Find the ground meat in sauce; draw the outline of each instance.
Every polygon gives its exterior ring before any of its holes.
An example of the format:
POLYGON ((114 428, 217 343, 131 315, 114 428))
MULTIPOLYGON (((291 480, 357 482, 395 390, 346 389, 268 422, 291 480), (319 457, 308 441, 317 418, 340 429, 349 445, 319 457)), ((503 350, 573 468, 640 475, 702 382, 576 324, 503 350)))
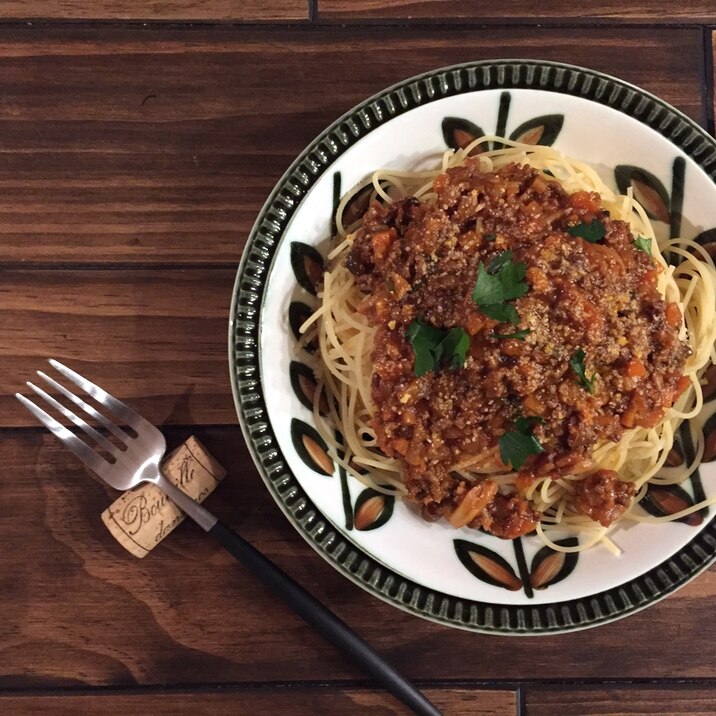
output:
POLYGON ((501 538, 511 539, 529 532, 533 530, 539 520, 540 516, 529 504, 524 497, 517 495, 507 496, 498 493, 477 519, 470 523, 470 527, 479 527, 501 538))
MULTIPOLYGON (((345 262, 367 296, 360 309, 377 328, 373 353, 372 395, 376 410, 373 421, 379 447, 389 456, 403 459, 409 498, 421 505, 426 519, 452 515, 470 484, 451 471, 474 460, 502 465, 496 444, 519 416, 537 416, 543 420, 532 429, 545 452, 530 457, 519 473, 525 486, 536 476, 557 476, 588 470, 592 448, 601 441, 617 441, 628 427, 653 427, 684 388, 683 369, 689 350, 677 337, 682 315, 675 304, 666 305, 656 288, 657 267, 648 254, 636 248, 628 226, 602 210, 598 194, 581 192, 570 195, 531 167, 512 164, 492 173, 481 173, 478 160, 468 159, 464 165, 449 170, 435 180, 436 203, 428 204, 411 197, 386 206, 376 202, 368 209, 345 262), (526 268, 527 294, 514 303, 520 317, 519 325, 501 324, 480 312, 472 297, 479 265, 508 249, 526 268), (470 335, 469 355, 463 368, 414 376, 414 351, 404 332, 416 317, 438 328, 463 327, 470 335), (607 232, 597 244, 569 234, 565 228, 597 219, 607 232), (582 386, 568 363, 578 349, 584 350, 587 374, 595 376, 593 394, 582 386), (525 340, 495 338, 495 333, 508 334, 528 328, 525 340)), ((627 484, 598 472, 583 481, 573 505, 593 519, 606 525, 624 511, 634 493, 627 484)), ((540 517, 520 494, 498 495, 470 524, 510 539, 533 530, 540 517)))
POLYGON ((599 470, 576 482, 573 498, 574 504, 580 512, 606 527, 626 511, 636 493, 636 488, 634 484, 621 481, 618 474, 611 470, 599 470))

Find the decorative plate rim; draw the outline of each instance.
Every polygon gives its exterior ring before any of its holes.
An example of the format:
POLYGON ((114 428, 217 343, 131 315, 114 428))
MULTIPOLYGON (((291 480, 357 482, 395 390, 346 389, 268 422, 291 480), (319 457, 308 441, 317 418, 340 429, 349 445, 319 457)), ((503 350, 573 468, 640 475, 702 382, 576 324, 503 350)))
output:
POLYGON ((623 618, 661 600, 708 568, 716 559, 716 516, 681 549, 651 570, 616 587, 582 598, 539 605, 514 605, 492 604, 448 595, 416 583, 377 561, 334 527, 313 504, 289 468, 276 440, 264 400, 259 366, 260 320, 266 284, 281 237, 303 198, 337 157, 382 124, 412 109, 449 96, 492 89, 534 89, 579 97, 610 107, 647 125, 688 155, 716 184, 716 141, 686 115, 641 88, 598 71, 553 61, 509 59, 471 62, 439 68, 402 81, 371 96, 337 119, 303 150, 278 181, 261 210, 246 243, 233 289, 228 333, 230 377, 239 423, 256 467, 274 499, 301 536, 337 570, 375 596, 407 612, 444 625, 482 633, 524 636, 561 633, 589 628, 623 618))

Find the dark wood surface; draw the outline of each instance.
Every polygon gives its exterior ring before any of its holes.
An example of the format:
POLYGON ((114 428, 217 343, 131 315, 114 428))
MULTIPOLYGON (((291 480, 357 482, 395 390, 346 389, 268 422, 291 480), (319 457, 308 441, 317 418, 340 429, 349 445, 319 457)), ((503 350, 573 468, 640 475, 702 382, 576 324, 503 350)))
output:
POLYGON ((217 2, 139 3, 8 2, 0 4, 0 329, 0 463, 4 468, 0 505, 0 713, 402 713, 399 707, 252 580, 194 526, 185 523, 143 561, 132 558, 112 540, 98 516, 116 495, 90 477, 72 456, 27 417, 12 396, 49 355, 63 359, 133 405, 164 429, 171 447, 195 433, 230 473, 207 505, 338 613, 450 714, 713 713, 716 708, 716 569, 646 611, 600 629, 553 637, 510 639, 453 631, 407 615, 371 597, 330 567, 292 529, 263 487, 242 440, 230 394, 226 356, 227 316, 235 270, 254 217, 278 177, 315 134, 365 96, 410 75, 453 62, 494 57, 541 57, 590 66, 643 86, 713 130, 711 3, 641 4, 490 3, 279 2, 217 2), (599 27, 585 28, 587 6, 599 27), (540 17, 560 23, 539 28, 540 17), (493 23, 484 33, 473 25, 493 23))
POLYGON ((566 687, 561 689, 535 688, 528 693, 526 704, 530 716, 584 716, 584 714, 616 714, 632 716, 649 716, 656 713, 683 714, 693 716, 712 716, 716 711, 716 688, 685 684, 670 688, 654 685, 648 687, 636 686, 619 688, 583 687, 566 687))
MULTIPOLYGON (((18 716, 63 716, 69 713, 110 713, 149 714, 156 716, 194 716, 205 713, 215 716, 235 716, 239 714, 281 713, 296 716, 314 716, 318 713, 333 714, 363 713, 378 716, 404 715, 410 713, 399 704, 389 703, 381 693, 369 689, 329 686, 313 687, 296 686, 282 689, 245 688, 224 691, 220 693, 194 692, 131 693, 41 695, 28 694, 0 696, 0 709, 5 713, 12 713, 18 716)), ((425 693, 446 716, 457 716, 468 713, 474 716, 504 716, 517 713, 516 692, 509 690, 491 690, 471 688, 426 688, 425 693)))
POLYGON ((271 188, 292 160, 323 128, 364 98, 408 76, 453 63, 499 57, 540 57, 590 66, 639 85, 665 99, 700 122, 704 117, 703 34, 698 28, 632 28, 620 34, 609 28, 583 29, 577 33, 560 29, 494 28, 476 40, 475 29, 462 27, 397 30, 393 27, 200 28, 189 31, 151 27, 134 29, 102 28, 100 43, 96 31, 79 28, 3 28, 0 24, 0 59, 2 70, 0 198, 0 265, 17 265, 28 261, 59 265, 69 263, 138 263, 166 267, 174 263, 236 266, 248 231, 271 188))
POLYGON ((318 18, 322 20, 397 20, 401 21, 452 20, 457 22, 490 23, 498 24, 521 22, 529 25, 539 21, 580 24, 637 22, 642 23, 696 23, 713 24, 716 19, 716 11, 713 0, 694 0, 678 3, 671 0, 643 0, 635 2, 624 2, 620 0, 596 0, 592 2, 574 2, 570 0, 552 0, 538 4, 529 0, 318 0, 318 18))
POLYGON ((160 0, 149 2, 145 0, 93 0, 89 2, 81 0, 4 0, 0 5, 0 18, 19 20, 35 19, 65 22, 76 20, 120 20, 132 22, 145 21, 153 22, 164 21, 266 22, 308 20, 310 0, 160 0))

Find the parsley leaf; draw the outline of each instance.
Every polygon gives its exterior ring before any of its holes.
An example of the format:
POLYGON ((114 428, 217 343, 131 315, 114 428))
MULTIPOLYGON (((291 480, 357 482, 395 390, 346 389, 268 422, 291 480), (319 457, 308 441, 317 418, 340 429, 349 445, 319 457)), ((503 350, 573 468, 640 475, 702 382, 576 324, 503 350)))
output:
POLYGON ((595 219, 588 223, 580 222, 573 226, 566 227, 566 231, 573 236, 582 238, 591 243, 596 243, 606 235, 606 230, 602 222, 596 219, 595 219))
POLYGON ((474 289, 472 295, 473 300, 480 306, 501 303, 504 299, 502 293, 503 289, 501 280, 499 275, 490 275, 485 269, 484 265, 481 261, 478 268, 477 282, 474 289))
POLYGON ((514 262, 512 258, 512 250, 507 250, 495 256, 491 261, 487 269, 487 273, 491 275, 497 275, 502 285, 504 296, 503 300, 508 300, 521 297, 528 291, 528 285, 524 280, 526 273, 526 265, 521 262, 514 262))
POLYGON ((411 323, 406 332, 406 337, 411 342, 415 356, 413 373, 419 377, 431 371, 436 371, 443 363, 450 369, 456 369, 462 367, 465 362, 470 343, 468 334, 464 329, 456 327, 449 330, 436 328, 415 318, 411 323))
POLYGON ((499 272, 500 269, 512 260, 512 254, 511 250, 506 250, 494 256, 490 262, 487 271, 490 275, 494 275, 499 272))
POLYGON ((633 243, 636 248, 646 253, 650 256, 652 256, 652 240, 641 236, 638 236, 633 243))
POLYGON ((434 369, 435 363, 435 352, 437 347, 441 342, 444 336, 441 331, 419 320, 413 320, 406 331, 406 337, 412 344, 415 356, 414 367, 414 372, 416 376, 421 376, 434 369))
POLYGON ((594 383, 596 375, 594 372, 591 377, 587 377, 584 361, 586 354, 580 347, 574 354, 569 363, 570 366, 577 376, 581 385, 590 393, 594 393, 594 383))
POLYGON ((451 370, 460 368, 464 365, 470 344, 469 336, 465 330, 456 326, 450 330, 442 341, 439 346, 441 353, 440 360, 444 361, 451 370))
POLYGON ((497 339, 512 339, 525 340, 525 337, 532 331, 529 329, 523 329, 517 331, 513 333, 506 334, 502 334, 495 332, 493 333, 493 337, 497 339))
POLYGON ((519 417, 515 420, 515 424, 519 432, 528 433, 535 424, 540 424, 544 423, 544 419, 539 416, 522 416, 524 417, 519 417))
POLYGON ((516 430, 505 433, 499 440, 499 446, 501 459, 504 465, 511 465, 513 469, 518 470, 523 466, 529 456, 543 452, 544 449, 532 432, 533 425, 538 422, 543 422, 542 418, 534 416, 516 418, 515 424, 516 430))
POLYGON ((489 317, 502 323, 507 323, 518 324, 520 319, 515 307, 511 304, 507 303, 499 303, 501 304, 485 305, 480 305, 480 311, 489 317))
POLYGON ((474 301, 480 305, 490 305, 518 298, 527 293, 529 286, 524 280, 526 272, 526 265, 521 262, 513 262, 511 249, 494 256, 486 270, 481 261, 478 268, 478 276, 475 288, 472 295, 474 301))
POLYGON ((513 333, 498 333, 496 330, 492 335, 493 338, 497 338, 499 340, 509 338, 515 338, 519 341, 523 341, 532 331, 528 328, 524 328, 520 331, 516 331, 513 333))
POLYGON ((494 234, 489 234, 484 236, 484 240, 488 242, 492 242, 496 240, 496 235, 494 234))
POLYGON ((480 261, 476 284, 472 294, 472 298, 484 314, 501 322, 518 323, 519 319, 516 309, 505 302, 521 297, 527 293, 529 286, 524 280, 526 272, 526 264, 513 261, 511 249, 494 256, 487 268, 480 261))

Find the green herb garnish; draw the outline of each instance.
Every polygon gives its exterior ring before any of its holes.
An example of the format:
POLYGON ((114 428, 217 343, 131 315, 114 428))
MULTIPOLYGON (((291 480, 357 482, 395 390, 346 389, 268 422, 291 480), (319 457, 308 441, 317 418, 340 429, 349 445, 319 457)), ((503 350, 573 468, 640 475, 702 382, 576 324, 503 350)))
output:
POLYGON ((440 354, 439 361, 445 363, 449 369, 453 370, 463 367, 465 362, 470 344, 469 334, 461 327, 456 327, 449 330, 445 337, 439 345, 440 354))
POLYGON ((508 249, 492 257, 492 260, 487 268, 487 272, 492 276, 502 272, 502 278, 503 284, 506 280, 513 281, 521 281, 525 276, 525 265, 519 261, 515 263, 512 259, 512 251, 508 249))
POLYGON ((515 424, 519 432, 527 432, 536 424, 544 424, 544 419, 540 416, 523 416, 519 417, 515 420, 515 424))
POLYGON ((488 242, 492 242, 496 240, 496 235, 494 234, 489 234, 484 236, 484 240, 488 242))
POLYGON ((511 465, 513 469, 518 470, 523 466, 529 456, 543 452, 544 449, 532 432, 533 425, 538 422, 543 422, 542 418, 535 416, 519 417, 515 422, 516 430, 505 433, 499 440, 499 446, 501 459, 504 465, 511 465))
POLYGON ((462 367, 465 362, 470 343, 469 336, 463 328, 439 329, 431 326, 416 318, 411 322, 406 332, 406 336, 411 343, 415 354, 414 369, 414 374, 419 377, 431 371, 435 371, 442 366, 446 366, 450 369, 456 369, 462 367))
POLYGON ((566 231, 573 236, 582 238, 591 243, 596 243, 606 235, 606 230, 603 223, 595 218, 589 223, 580 222, 573 226, 567 226, 566 231))
POLYGON ((525 340, 525 337, 532 331, 529 329, 523 329, 509 334, 502 334, 495 332, 493 333, 493 337, 497 339, 512 339, 525 340))
POLYGON ((507 302, 518 298, 526 294, 529 288, 528 284, 524 280, 526 272, 526 264, 513 261, 511 249, 494 256, 487 269, 480 261, 476 284, 472 294, 472 298, 484 314, 503 323, 507 322, 515 324, 519 323, 519 317, 515 308, 507 302))
POLYGON ((480 311, 489 317, 502 323, 518 324, 520 319, 515 307, 509 303, 501 303, 503 304, 483 305, 479 305, 480 311))
POLYGON ((652 240, 641 236, 638 236, 633 243, 636 248, 646 253, 650 256, 652 256, 652 240))
POLYGON ((596 375, 594 372, 591 377, 587 377, 584 361, 586 354, 580 347, 574 354, 569 364, 577 376, 581 385, 590 393, 594 393, 594 383, 596 375))

